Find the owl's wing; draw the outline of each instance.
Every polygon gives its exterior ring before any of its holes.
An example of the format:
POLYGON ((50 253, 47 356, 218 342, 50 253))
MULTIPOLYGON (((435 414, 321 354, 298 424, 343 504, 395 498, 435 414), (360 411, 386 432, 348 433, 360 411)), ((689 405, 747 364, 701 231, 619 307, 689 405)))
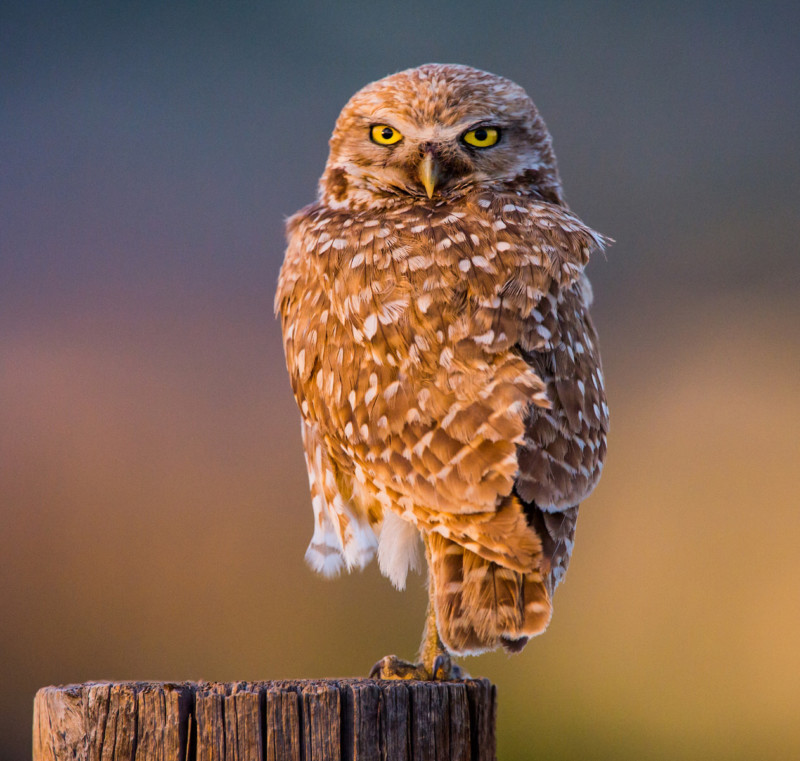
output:
POLYGON ((543 381, 552 406, 548 409, 530 405, 525 423, 525 440, 518 450, 518 471, 514 491, 523 504, 526 516, 541 538, 551 591, 563 577, 571 555, 579 503, 590 494, 600 477, 606 450, 608 411, 596 333, 588 312, 591 296, 588 280, 583 277, 563 290, 552 289, 533 312, 529 320, 546 328, 540 332, 549 337, 532 350, 517 349, 543 381))
POLYGON ((541 539, 545 570, 550 566, 549 582, 556 583, 566 568, 572 544, 579 502, 590 493, 599 478, 605 451, 608 416, 596 335, 588 313, 592 291, 583 271, 593 250, 602 249, 608 240, 591 230, 564 207, 537 203, 521 204, 506 197, 492 198, 486 210, 493 216, 492 230, 497 229, 496 237, 484 233, 473 238, 480 260, 488 265, 470 272, 469 286, 473 303, 471 323, 461 331, 466 338, 473 335, 494 366, 507 363, 509 357, 520 360, 525 370, 542 382, 544 394, 532 396, 522 412, 523 436, 515 441, 514 493, 523 506, 528 523, 541 539))
POLYGON ((595 329, 589 316, 586 295, 589 283, 583 278, 562 291, 555 291, 553 299, 543 299, 530 320, 547 327, 548 338, 534 351, 518 349, 525 360, 544 381, 551 409, 530 406, 525 428, 525 441, 518 451, 519 474, 516 480, 516 491, 525 502, 535 502, 540 509, 552 512, 572 507, 589 495, 599 478, 605 453, 608 424, 608 411, 595 329))

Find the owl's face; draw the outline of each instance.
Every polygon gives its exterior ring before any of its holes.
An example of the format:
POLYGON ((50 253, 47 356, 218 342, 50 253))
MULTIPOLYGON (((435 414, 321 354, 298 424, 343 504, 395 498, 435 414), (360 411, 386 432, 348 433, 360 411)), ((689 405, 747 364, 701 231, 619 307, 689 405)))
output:
POLYGON ((520 87, 507 79, 463 66, 430 64, 373 82, 353 96, 340 115, 330 142, 331 152, 321 183, 322 198, 332 205, 377 206, 401 197, 434 200, 458 196, 476 187, 502 187, 521 192, 536 193, 549 202, 562 203, 560 184, 550 137, 532 102, 520 87))

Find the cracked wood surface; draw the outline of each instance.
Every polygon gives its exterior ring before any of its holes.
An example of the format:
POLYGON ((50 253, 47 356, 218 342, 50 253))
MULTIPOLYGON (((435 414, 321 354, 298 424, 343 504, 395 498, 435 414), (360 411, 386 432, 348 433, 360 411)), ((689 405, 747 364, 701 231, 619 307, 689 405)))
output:
POLYGON ((443 683, 354 679, 216 683, 98 682, 39 689, 34 700, 33 761, 265 761, 491 761, 495 760, 496 689, 487 679, 443 683))

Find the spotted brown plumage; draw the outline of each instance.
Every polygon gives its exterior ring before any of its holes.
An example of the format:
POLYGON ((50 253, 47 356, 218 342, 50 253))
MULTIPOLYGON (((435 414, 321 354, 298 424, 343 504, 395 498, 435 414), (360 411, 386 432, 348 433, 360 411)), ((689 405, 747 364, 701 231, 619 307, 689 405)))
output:
POLYGON ((385 676, 449 676, 447 654, 474 654, 502 645, 515 652, 550 622, 553 591, 565 572, 572 550, 578 505, 597 484, 605 453, 608 416, 596 336, 588 312, 592 292, 582 269, 604 241, 566 207, 547 129, 524 91, 508 80, 466 67, 433 64, 402 72, 365 87, 345 106, 336 124, 318 201, 288 220, 288 247, 276 297, 290 378, 300 410, 315 524, 306 560, 325 575, 366 565, 377 552, 382 572, 403 588, 408 570, 427 560, 431 604, 420 666, 387 660, 378 671, 385 676), (477 149, 463 138, 469 129, 479 136, 471 141, 497 143, 477 149))

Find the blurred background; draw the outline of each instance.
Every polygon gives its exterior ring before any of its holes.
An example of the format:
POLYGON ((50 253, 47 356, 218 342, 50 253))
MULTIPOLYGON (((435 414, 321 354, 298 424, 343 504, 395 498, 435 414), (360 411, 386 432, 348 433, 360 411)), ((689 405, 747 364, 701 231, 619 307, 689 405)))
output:
POLYGON ((430 61, 466 63, 507 76, 528 89, 553 133, 568 200, 584 221, 617 242, 589 265, 613 419, 604 479, 581 513, 576 552, 549 631, 518 656, 487 655, 464 665, 498 684, 500 759, 784 759, 800 757, 800 451, 797 428, 800 417, 800 150, 800 6, 794 3, 411 2, 397 3, 4 2, 0 15, 0 671, 0 759, 29 758, 32 696, 43 685, 96 680, 229 680, 362 675, 384 653, 414 654, 422 629, 426 597, 421 576, 399 594, 375 570, 330 582, 315 576, 302 561, 313 523, 294 403, 271 305, 283 250, 283 219, 314 198, 335 117, 353 91, 391 72, 430 61))

